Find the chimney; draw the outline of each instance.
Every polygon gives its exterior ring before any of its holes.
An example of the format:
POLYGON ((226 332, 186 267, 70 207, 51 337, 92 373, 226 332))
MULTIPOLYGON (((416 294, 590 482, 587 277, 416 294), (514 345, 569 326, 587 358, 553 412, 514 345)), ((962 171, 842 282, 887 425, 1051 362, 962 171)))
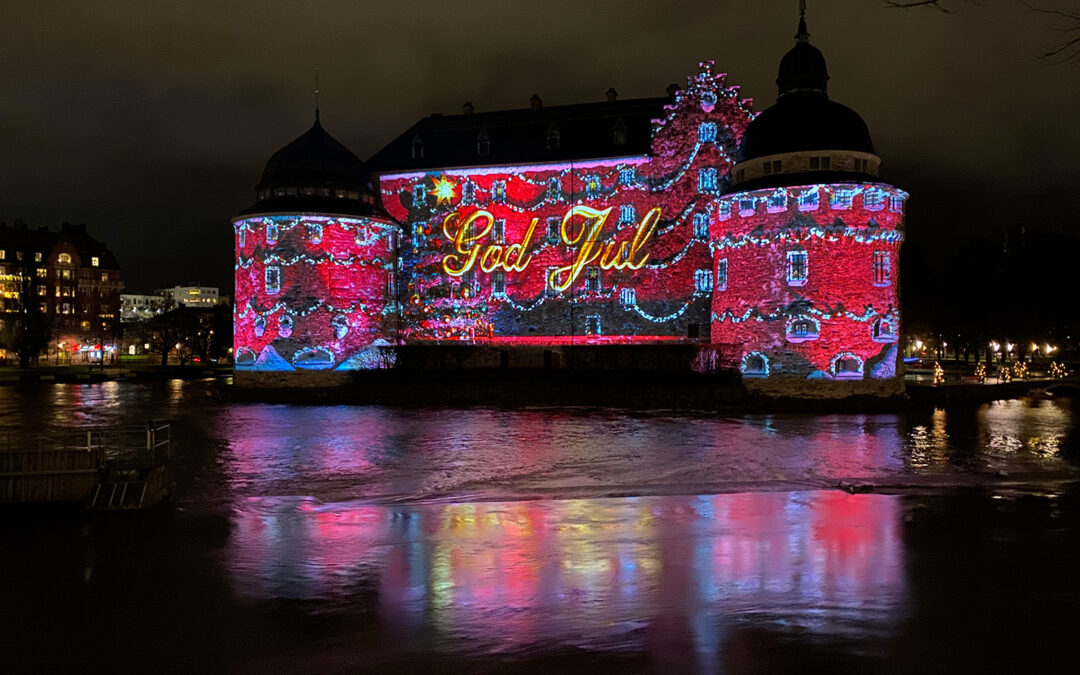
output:
POLYGON ((617 100, 618 92, 612 87, 605 92, 607 102, 612 103, 617 100))
POLYGON ((463 115, 470 115, 474 113, 474 107, 472 101, 467 101, 462 105, 463 115))
POLYGON ((670 83, 666 89, 667 95, 672 98, 674 98, 676 93, 682 89, 677 83, 670 83))
POLYGON ((542 106, 542 99, 535 93, 529 98, 531 110, 536 111, 540 110, 542 106))

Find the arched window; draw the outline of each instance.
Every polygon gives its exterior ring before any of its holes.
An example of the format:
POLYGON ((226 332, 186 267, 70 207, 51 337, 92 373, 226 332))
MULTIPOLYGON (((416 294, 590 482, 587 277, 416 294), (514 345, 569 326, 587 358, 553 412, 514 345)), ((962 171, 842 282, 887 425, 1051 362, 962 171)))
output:
POLYGON ((743 356, 740 369, 744 377, 767 377, 769 374, 769 362, 767 357, 760 352, 751 352, 743 356))
POLYGON ((830 363, 830 374, 836 379, 863 379, 863 360, 857 356, 849 352, 843 352, 833 357, 830 363))
POLYGON ((820 326, 817 320, 811 317, 799 316, 791 319, 787 322, 786 329, 786 337, 788 342, 794 343, 798 343, 815 340, 819 338, 820 326))
POLYGON ((893 343, 897 341, 898 334, 897 327, 897 323, 892 316, 877 319, 874 323, 872 329, 872 338, 875 342, 884 343, 893 343))
POLYGON ((72 260, 70 253, 60 253, 58 257, 58 264, 71 264, 72 260))

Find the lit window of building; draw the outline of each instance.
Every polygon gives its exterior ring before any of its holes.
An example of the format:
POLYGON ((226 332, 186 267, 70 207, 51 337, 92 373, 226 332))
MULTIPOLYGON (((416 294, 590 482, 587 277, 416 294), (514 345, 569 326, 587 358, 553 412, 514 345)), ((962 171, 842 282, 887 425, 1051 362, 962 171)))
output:
POLYGON ((904 201, 902 197, 897 195, 892 195, 889 199, 889 210, 895 212, 903 212, 903 205, 904 201))
POLYGON ((787 260, 786 281, 789 286, 802 286, 806 284, 808 273, 808 264, 806 251, 802 250, 793 250, 787 252, 786 256, 787 260))
POLYGON ((887 286, 891 283, 890 254, 886 251, 873 251, 872 268, 873 284, 876 286, 887 286))
POLYGON ((505 297, 506 293, 506 272, 501 270, 497 270, 492 273, 492 295, 498 297, 505 297))
POLYGON ((767 212, 777 212, 785 210, 787 205, 787 196, 786 191, 782 189, 778 189, 769 196, 767 202, 767 212))
POLYGON ((266 241, 267 245, 272 246, 277 245, 279 230, 277 223, 272 221, 266 222, 265 233, 266 241))
POLYGON ((710 292, 712 288, 712 276, 709 270, 700 269, 702 270, 695 270, 694 277, 695 293, 701 294, 710 292))
POLYGON ((560 240, 560 236, 561 219, 557 216, 549 216, 546 220, 546 237, 549 244, 557 244, 560 240))
POLYGON ((717 133, 717 126, 715 122, 708 121, 701 123, 699 127, 698 140, 702 143, 711 143, 716 141, 717 133))
POLYGON ((598 336, 601 335, 601 320, 599 315, 587 315, 585 322, 585 334, 598 336))
POLYGON ((728 281, 728 260, 724 258, 718 260, 717 265, 716 285, 715 290, 720 291, 724 291, 727 289, 728 281))
POLYGON ((746 197, 739 199, 739 215, 743 217, 753 215, 755 211, 755 205, 756 207, 755 199, 751 197, 746 197))
POLYGON ((700 212, 694 214, 693 219, 694 236, 698 239, 703 240, 707 240, 709 235, 709 223, 708 214, 700 212))
POLYGON ((623 168, 619 170, 619 184, 626 186, 631 185, 636 181, 635 175, 636 173, 634 168, 623 168))
POLYGON ((506 185, 505 180, 497 180, 492 182, 492 200, 497 203, 501 203, 505 201, 506 197, 506 185))
POLYGON ((264 273, 265 279, 265 285, 266 293, 272 295, 279 293, 281 286, 281 268, 278 266, 267 266, 264 273))
POLYGON ((506 223, 505 219, 494 219, 492 227, 492 239, 494 243, 501 244, 505 244, 505 227, 506 223))
POLYGON ((864 191, 863 196, 863 205, 866 210, 876 211, 884 208, 884 195, 881 190, 871 188, 864 191))
POLYGON ((592 293, 598 293, 601 291, 600 272, 599 267, 588 267, 586 270, 586 291, 592 293))
POLYGON ((699 170, 699 191, 704 192, 715 192, 718 188, 718 170, 714 167, 704 167, 699 170))
POLYGON ((853 197, 853 190, 846 188, 835 188, 830 200, 830 206, 834 209, 847 209, 851 208, 853 197))
POLYGON ((619 224, 622 225, 634 223, 636 219, 635 209, 633 204, 624 204, 619 206, 619 224))
POLYGON ((732 207, 731 202, 727 200, 723 200, 718 203, 718 216, 719 220, 727 220, 731 218, 732 207))
POLYGON ((798 202, 798 207, 800 211, 807 211, 816 210, 819 205, 819 190, 815 187, 806 190, 799 195, 798 202))
POLYGON ((71 264, 72 260, 70 253, 62 253, 58 255, 58 264, 71 264))
POLYGON ((626 307, 630 307, 636 304, 636 289, 629 287, 620 288, 619 301, 621 306, 626 307))
MULTIPOLYGON (((96 257, 91 257, 91 266, 96 267, 100 266, 100 261, 99 257, 94 256, 96 257)), ((241 231, 241 237, 243 232, 244 231, 241 231)), ((242 242, 241 245, 243 245, 242 242)))
POLYGON ((788 322, 786 328, 786 337, 788 342, 797 343, 809 341, 818 339, 820 331, 820 325, 815 319, 808 317, 796 317, 788 322))

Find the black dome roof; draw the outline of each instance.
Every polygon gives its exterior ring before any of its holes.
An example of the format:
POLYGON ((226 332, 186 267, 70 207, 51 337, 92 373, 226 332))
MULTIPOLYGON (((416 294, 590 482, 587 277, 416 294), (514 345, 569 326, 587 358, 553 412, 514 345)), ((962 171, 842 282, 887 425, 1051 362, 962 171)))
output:
POLYGON ((758 115, 747 127, 740 144, 738 158, 739 162, 776 154, 817 150, 844 150, 876 154, 867 125, 857 113, 848 107, 830 100, 823 94, 801 92, 783 96, 778 102, 758 115))
POLYGON ((740 162, 775 154, 819 150, 845 150, 875 154, 868 127, 861 117, 850 108, 830 100, 827 95, 827 82, 829 78, 825 59, 821 51, 809 43, 809 35, 804 17, 800 17, 795 46, 785 54, 781 61, 777 80, 778 102, 758 115, 748 126, 740 143, 738 158, 740 162))
POLYGON ((325 187, 356 191, 364 190, 369 178, 363 162, 353 153, 324 130, 317 115, 315 122, 308 131, 273 154, 267 163, 256 190, 278 187, 325 187))

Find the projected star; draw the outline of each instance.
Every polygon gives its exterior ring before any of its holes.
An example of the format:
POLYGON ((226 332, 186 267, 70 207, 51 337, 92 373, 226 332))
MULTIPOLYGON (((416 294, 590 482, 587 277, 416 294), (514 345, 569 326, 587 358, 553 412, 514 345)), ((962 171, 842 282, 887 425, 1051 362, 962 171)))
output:
POLYGON ((449 203, 455 198, 454 185, 449 179, 442 178, 434 180, 433 193, 437 198, 436 206, 442 205, 444 202, 449 203))

